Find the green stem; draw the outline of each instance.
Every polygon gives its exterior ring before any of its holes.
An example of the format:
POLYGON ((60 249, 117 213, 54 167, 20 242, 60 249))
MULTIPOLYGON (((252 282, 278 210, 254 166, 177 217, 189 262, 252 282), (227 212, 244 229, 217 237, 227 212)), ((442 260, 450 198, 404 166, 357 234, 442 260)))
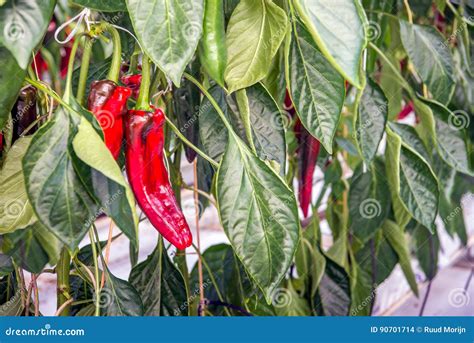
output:
MULTIPOLYGON (((71 258, 67 247, 64 247, 61 251, 59 260, 56 267, 57 273, 57 309, 64 305, 70 298, 70 283, 69 278, 71 258)), ((70 312, 70 305, 67 305, 60 314, 60 316, 69 316, 70 312)))
POLYGON ((83 105, 85 95, 86 91, 87 78, 89 70, 89 67, 91 56, 93 41, 89 39, 86 39, 83 50, 80 73, 79 77, 78 88, 76 97, 79 103, 79 104, 83 105))
POLYGON ((376 51, 378 55, 382 58, 397 77, 401 83, 401 84, 410 95, 414 98, 416 98, 416 95, 414 91, 408 83, 403 77, 400 73, 398 69, 394 66, 388 58, 376 45, 371 42, 369 42, 369 47, 376 51))
POLYGON ((151 79, 151 70, 150 61, 147 55, 143 53, 142 62, 142 79, 140 87, 139 95, 135 107, 135 109, 139 110, 150 111, 151 109, 149 100, 149 96, 151 79))
POLYGON ((192 82, 195 86, 199 88, 202 93, 206 96, 220 117, 224 124, 231 134, 235 135, 235 134, 231 125, 215 100, 199 81, 196 79, 191 75, 185 72, 184 74, 183 74, 185 78, 192 82))
POLYGON ((117 83, 120 75, 121 65, 121 53, 122 55, 121 47, 121 43, 120 36, 116 28, 111 25, 106 24, 106 29, 110 34, 112 38, 113 46, 113 52, 112 57, 111 66, 108 73, 107 78, 108 79, 116 83, 117 83))
POLYGON ((72 74, 73 76, 75 58, 77 51, 79 45, 82 37, 87 35, 83 33, 77 36, 71 49, 71 52, 70 57, 68 63, 68 68, 66 80, 66 84, 65 91, 63 97, 64 101, 68 103, 69 103, 69 101, 72 96, 72 74))
POLYGON ((173 123, 167 116, 166 120, 168 124, 179 138, 190 147, 194 150, 203 158, 213 165, 215 167, 219 167, 219 163, 217 162, 207 155, 187 139, 173 123))
POLYGON ((92 229, 90 230, 89 231, 89 236, 91 243, 94 265, 94 272, 96 289, 95 290, 96 299, 95 304, 95 316, 100 316, 100 291, 101 293, 100 284, 99 270, 98 263, 98 259, 97 248, 95 243, 94 236, 92 229))

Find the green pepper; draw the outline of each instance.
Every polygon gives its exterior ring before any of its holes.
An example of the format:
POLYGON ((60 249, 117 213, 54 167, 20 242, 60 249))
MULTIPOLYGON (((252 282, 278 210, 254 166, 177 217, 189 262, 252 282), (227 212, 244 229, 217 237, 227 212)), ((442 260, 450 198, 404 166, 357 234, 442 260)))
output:
POLYGON ((223 0, 206 0, 205 5, 203 31, 203 35, 199 47, 199 53, 201 64, 208 75, 217 82, 220 86, 224 87, 224 72, 226 65, 225 27, 224 21, 223 0))

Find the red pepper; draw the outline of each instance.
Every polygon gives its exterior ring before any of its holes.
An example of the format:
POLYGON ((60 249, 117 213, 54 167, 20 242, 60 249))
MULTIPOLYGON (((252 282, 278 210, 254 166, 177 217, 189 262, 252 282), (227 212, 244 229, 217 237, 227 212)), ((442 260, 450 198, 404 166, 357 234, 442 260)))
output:
MULTIPOLYGON (((320 142, 311 135, 304 127, 299 119, 297 119, 293 129, 298 142, 298 147, 296 151, 298 156, 299 171, 298 186, 298 194, 300 206, 301 209, 305 218, 307 217, 312 198, 313 184, 313 177, 320 149, 320 142)), ((288 93, 287 94, 285 100, 285 107, 293 117, 295 113, 295 110, 288 93)))
POLYGON ((132 96, 135 100, 138 96, 142 78, 142 74, 133 74, 131 75, 126 75, 122 76, 120 80, 124 85, 128 87, 133 91, 132 96))
POLYGON ((299 193, 298 191, 300 206, 305 218, 307 217, 312 198, 313 182, 313 177, 320 149, 320 142, 316 139, 303 127, 301 127, 299 156, 299 193))
POLYGON ((413 103, 411 100, 409 103, 404 106, 404 107, 399 113, 397 117, 397 120, 402 120, 408 116, 413 110, 413 103))
POLYGON ((107 80, 94 81, 91 86, 91 90, 88 99, 88 108, 96 117, 104 133, 105 143, 115 159, 119 158, 123 137, 123 117, 126 113, 127 109, 127 101, 133 91, 127 87, 117 86, 113 81, 107 80))
POLYGON ((165 115, 161 109, 153 107, 151 111, 141 110, 129 110, 126 119, 125 127, 127 143, 126 158, 126 167, 128 179, 139 205, 152 224, 160 233, 166 239, 177 248, 182 250, 192 245, 192 235, 185 218, 177 202, 169 180, 168 173, 165 165, 163 152, 164 144, 164 133, 163 128, 165 121, 165 115))

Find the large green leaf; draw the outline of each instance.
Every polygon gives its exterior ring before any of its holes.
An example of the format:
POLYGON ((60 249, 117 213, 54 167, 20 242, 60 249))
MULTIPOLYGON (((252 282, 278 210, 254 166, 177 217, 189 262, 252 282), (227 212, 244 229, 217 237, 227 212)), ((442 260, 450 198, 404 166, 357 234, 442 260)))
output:
POLYGON ((407 145, 403 144, 400 137, 387 127, 387 149, 386 153, 387 169, 387 173, 389 177, 390 189, 394 206, 395 216, 400 227, 404 227, 409 221, 408 213, 412 216, 419 222, 427 227, 432 228, 437 212, 439 195, 438 184, 437 180, 431 168, 424 159, 420 155, 407 145))
POLYGON ((470 120, 469 116, 467 112, 461 111, 454 113, 441 104, 434 101, 424 100, 431 110, 434 120, 436 133, 435 138, 437 150, 441 158, 449 165, 456 170, 466 174, 473 175, 473 172, 469 169, 468 150, 467 145, 465 140, 464 129, 468 127, 470 120))
POLYGON ((380 142, 384 133, 388 115, 388 101, 380 87, 370 78, 369 78, 361 97, 355 122, 355 127, 356 139, 364 161, 368 164, 372 161, 376 154, 380 142))
POLYGON ((98 207, 89 195, 75 172, 69 148, 73 134, 70 119, 63 109, 59 109, 54 115, 53 119, 43 126, 33 137, 29 147, 23 159, 23 168, 28 196, 36 215, 42 224, 51 231, 63 242, 73 249, 77 246, 90 227, 92 221, 97 213, 98 207))
POLYGON ((80 122, 77 127, 77 132, 72 141, 72 146, 77 157, 91 168, 80 168, 82 172, 80 177, 86 177, 85 186, 98 200, 101 205, 101 209, 107 214, 126 235, 136 247, 138 243, 138 219, 135 210, 135 201, 131 190, 125 180, 118 165, 94 128, 85 117, 79 117, 80 122))
POLYGON ((418 153, 428 162, 431 160, 423 142, 416 131, 413 127, 405 124, 390 122, 389 125, 390 129, 400 137, 404 144, 410 147, 410 148, 418 153))
POLYGON ((136 289, 142 298, 145 316, 186 316, 188 313, 188 299, 186 287, 183 276, 170 259, 164 246, 162 239, 160 239, 156 248, 147 259, 134 267, 130 274, 129 281, 136 289))
POLYGON ((354 171, 349 192, 349 199, 350 227, 355 236, 364 242, 371 238, 384 222, 388 215, 390 207, 390 198, 386 196, 389 192, 384 166, 381 161, 377 160, 369 171, 363 172, 364 167, 361 165, 354 171))
POLYGON ((345 96, 344 80, 330 64, 313 42, 311 36, 301 23, 295 20, 291 42, 288 46, 289 51, 286 55, 288 59, 286 63, 287 69, 287 82, 292 100, 303 125, 312 135, 320 141, 328 152, 332 154, 332 144, 338 124, 345 96))
POLYGON ((9 71, 0 73, 0 130, 2 130, 10 114, 10 112, 15 103, 19 91, 27 71, 20 68, 12 54, 5 48, 0 45, 0 65, 2 65, 2 70, 9 71))
POLYGON ((140 42, 141 46, 154 63, 179 87, 182 75, 187 65, 193 56, 202 33, 202 25, 204 9, 204 0, 195 0, 191 1, 183 0, 126 0, 129 14, 136 34, 140 42))
POLYGON ((271 62, 284 38, 288 27, 288 21, 285 11, 272 2, 265 0, 241 0, 233 12, 227 28, 226 41, 228 57, 228 61, 225 73, 225 80, 228 86, 230 92, 250 86, 263 79, 267 74, 271 66, 271 62))
POLYGON ((360 4, 359 0, 334 0, 330 1, 322 0, 295 0, 294 3, 297 10, 303 21, 320 49, 333 66, 351 83, 361 89, 363 75, 360 74, 361 59, 362 53, 366 45, 365 28, 367 20, 360 4))
POLYGON ((281 170, 285 171, 286 151, 284 121, 278 106, 263 85, 259 83, 245 90, 248 101, 249 115, 250 125, 252 134, 252 138, 258 155, 262 160, 274 161, 280 166, 281 170))
POLYGON ((435 99, 445 104, 448 103, 454 91, 455 82, 454 77, 454 66, 452 57, 448 45, 442 35, 433 27, 412 24, 400 19, 400 31, 403 44, 407 53, 421 77, 435 99))
POLYGON ((8 152, 0 172, 0 234, 12 232, 25 227, 33 223, 36 219, 28 198, 25 187, 22 166, 22 159, 31 141, 31 137, 24 137, 15 142, 8 152))
POLYGON ((103 306, 104 311, 107 316, 144 316, 144 311, 143 304, 139 294, 135 288, 128 282, 118 278, 113 275, 107 269, 106 274, 106 281, 105 286, 102 290, 100 297, 101 303, 103 306))
POLYGON ((12 54, 21 68, 26 70, 32 55, 33 50, 43 37, 49 24, 55 5, 56 0, 39 0, 35 1, 23 0, 8 0, 2 6, 0 13, 0 46, 6 47, 12 54))
POLYGON ((398 256, 400 265, 411 288, 415 295, 418 295, 418 289, 415 276, 411 265, 410 258, 410 254, 408 250, 408 246, 404 231, 395 223, 387 219, 383 226, 383 230, 384 236, 395 251, 398 256))
POLYGON ((84 7, 90 8, 95 10, 104 12, 108 12, 127 11, 125 0, 73 0, 74 3, 84 7))
POLYGON ((229 141, 218 171, 217 180, 217 195, 220 218, 225 231, 237 255, 251 277, 263 291, 267 300, 271 299, 272 294, 279 285, 290 265, 298 243, 300 230, 296 202, 293 193, 272 169, 250 152, 241 140, 232 133, 229 137, 229 141))

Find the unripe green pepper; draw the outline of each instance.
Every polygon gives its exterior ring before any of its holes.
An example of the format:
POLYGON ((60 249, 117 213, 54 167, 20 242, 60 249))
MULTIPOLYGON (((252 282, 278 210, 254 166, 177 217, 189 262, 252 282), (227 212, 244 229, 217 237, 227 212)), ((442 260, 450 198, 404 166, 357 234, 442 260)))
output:
POLYGON ((226 65, 225 27, 223 5, 223 0, 206 0, 205 5, 203 29, 203 35, 199 47, 199 54, 201 63, 204 69, 210 77, 216 81, 220 86, 224 87, 224 73, 226 65))

